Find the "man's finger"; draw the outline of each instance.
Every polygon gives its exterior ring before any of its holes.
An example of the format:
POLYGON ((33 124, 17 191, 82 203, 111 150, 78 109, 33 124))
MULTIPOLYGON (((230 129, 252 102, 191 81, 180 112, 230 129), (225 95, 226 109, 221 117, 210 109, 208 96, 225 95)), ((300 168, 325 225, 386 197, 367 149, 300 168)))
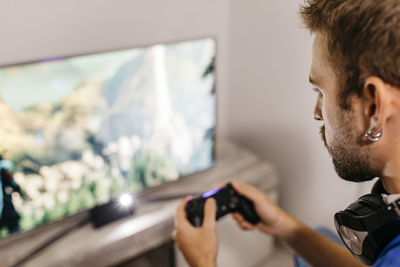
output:
POLYGON ((255 226, 249 223, 244 220, 242 221, 236 221, 237 225, 243 230, 254 230, 255 228, 255 226))
POLYGON ((242 183, 236 182, 232 182, 232 185, 237 192, 247 198, 251 200, 260 200, 264 197, 264 193, 263 193, 256 188, 252 186, 242 183))
POLYGON ((175 229, 172 234, 172 238, 175 242, 177 239, 177 232, 175 229))
POLYGON ((246 231, 248 230, 243 224, 239 223, 238 222, 238 226, 239 226, 241 230, 246 231))
POLYGON ((203 225, 207 227, 214 227, 216 224, 216 211, 217 209, 216 204, 216 200, 213 198, 211 197, 206 200, 204 208, 204 218, 203 225))
POLYGON ((244 221, 244 219, 242 215, 236 212, 237 213, 233 213, 232 216, 235 220, 239 222, 244 221))
POLYGON ((243 227, 247 230, 253 230, 255 229, 254 225, 251 224, 246 221, 244 221, 241 223, 243 227))

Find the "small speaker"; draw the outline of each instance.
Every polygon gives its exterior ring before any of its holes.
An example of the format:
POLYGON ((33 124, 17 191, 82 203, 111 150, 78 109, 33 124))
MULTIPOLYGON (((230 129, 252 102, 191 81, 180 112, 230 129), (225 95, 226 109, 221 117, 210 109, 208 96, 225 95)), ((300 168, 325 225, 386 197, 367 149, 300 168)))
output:
POLYGON ((90 218, 94 226, 98 228, 110 223, 128 216, 132 216, 134 213, 134 205, 132 204, 127 205, 123 203, 122 204, 120 199, 117 199, 102 205, 97 206, 90 210, 90 218))

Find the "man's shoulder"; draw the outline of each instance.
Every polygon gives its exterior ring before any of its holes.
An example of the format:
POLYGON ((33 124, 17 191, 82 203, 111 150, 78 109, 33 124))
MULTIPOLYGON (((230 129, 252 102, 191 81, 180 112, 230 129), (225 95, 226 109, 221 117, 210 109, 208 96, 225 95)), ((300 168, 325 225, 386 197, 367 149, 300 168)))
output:
POLYGON ((384 249, 373 266, 374 267, 381 267, 400 266, 400 235, 390 242, 388 246, 384 249))

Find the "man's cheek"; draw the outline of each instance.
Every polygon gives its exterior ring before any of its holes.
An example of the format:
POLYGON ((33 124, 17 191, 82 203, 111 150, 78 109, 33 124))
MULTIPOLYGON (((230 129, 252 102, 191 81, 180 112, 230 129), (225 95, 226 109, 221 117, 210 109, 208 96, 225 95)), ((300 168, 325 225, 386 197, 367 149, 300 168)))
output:
POLYGON ((335 131, 335 128, 332 128, 330 124, 326 124, 325 127, 324 136, 325 134, 325 140, 327 145, 330 146, 335 143, 335 140, 339 138, 338 137, 335 131))

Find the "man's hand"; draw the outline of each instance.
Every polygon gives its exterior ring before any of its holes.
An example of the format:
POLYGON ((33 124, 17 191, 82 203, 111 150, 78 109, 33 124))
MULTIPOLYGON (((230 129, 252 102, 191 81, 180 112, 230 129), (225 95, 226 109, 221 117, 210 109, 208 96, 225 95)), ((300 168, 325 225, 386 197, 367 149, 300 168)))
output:
POLYGON ((218 243, 216 231, 216 202, 214 198, 207 199, 204 209, 204 220, 201 228, 193 227, 187 219, 185 209, 186 204, 189 199, 188 197, 182 201, 177 209, 175 230, 172 236, 187 261, 191 267, 212 267, 216 266, 216 259, 218 248, 218 243))
POLYGON ((252 230, 257 228, 261 231, 279 238, 286 242, 296 253, 302 257, 313 266, 339 266, 343 267, 365 266, 356 260, 346 248, 335 243, 318 233, 314 231, 285 212, 269 199, 263 192, 252 186, 239 183, 231 183, 237 192, 253 201, 255 209, 262 221, 255 226, 245 221, 243 217, 237 213, 232 215, 242 229, 247 230, 252 230))
POLYGON ((245 184, 234 182, 232 184, 235 190, 240 194, 251 200, 253 202, 255 209, 261 220, 262 221, 255 226, 246 221, 243 216, 238 213, 234 213, 233 217, 241 228, 245 230, 253 230, 257 228, 261 231, 274 236, 284 239, 293 232, 296 227, 298 223, 295 219, 281 209, 262 192, 258 189, 252 186, 245 184))

